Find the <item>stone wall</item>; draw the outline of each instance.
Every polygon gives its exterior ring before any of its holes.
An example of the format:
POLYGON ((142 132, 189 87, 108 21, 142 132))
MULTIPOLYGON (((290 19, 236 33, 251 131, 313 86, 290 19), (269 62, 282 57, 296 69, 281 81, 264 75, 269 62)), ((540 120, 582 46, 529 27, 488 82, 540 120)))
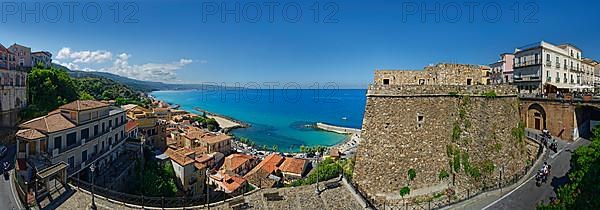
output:
POLYGON ((406 85, 411 84, 415 85, 419 84, 434 85, 474 85, 482 83, 482 78, 486 78, 483 67, 475 65, 457 64, 442 64, 444 63, 426 67, 424 70, 405 70, 401 71, 397 70, 379 70, 375 72, 375 84, 380 85, 384 84, 384 80, 388 81, 390 85, 406 85), (471 84, 467 84, 469 79, 471 84))
POLYGON ((519 105, 515 88, 508 86, 397 85, 376 85, 371 86, 368 92, 366 107, 363 123, 363 134, 364 142, 359 145, 353 179, 360 190, 364 193, 377 205, 379 200, 400 199, 399 190, 405 186, 410 186, 411 191, 425 194, 438 192, 449 187, 456 190, 481 189, 483 185, 498 180, 501 172, 503 177, 510 177, 523 171, 530 159, 528 155, 525 141, 516 137, 514 131, 519 130, 519 105), (410 169, 416 170, 416 176, 413 181, 409 181, 407 174, 410 169), (442 171, 446 171, 450 176, 441 180, 439 176, 442 171))

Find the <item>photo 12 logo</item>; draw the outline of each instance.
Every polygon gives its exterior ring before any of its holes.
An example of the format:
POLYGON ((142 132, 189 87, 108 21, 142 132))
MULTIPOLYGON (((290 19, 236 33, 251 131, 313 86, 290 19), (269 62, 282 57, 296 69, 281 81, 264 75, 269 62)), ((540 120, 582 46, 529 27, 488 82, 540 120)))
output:
POLYGON ((58 2, 46 1, 48 2, 20 1, 8 1, 4 2, 0 2, 1 23, 6 23, 10 21, 19 21, 22 23, 55 23, 65 21, 72 23, 79 21, 83 21, 89 23, 96 23, 104 19, 118 23, 138 23, 139 21, 136 16, 139 10, 138 4, 134 2, 110 2, 106 1, 96 2, 80 2, 76 1, 58 2))
POLYGON ((239 23, 244 22, 249 23, 266 22, 273 23, 281 20, 288 23, 297 23, 304 20, 309 20, 315 23, 338 23, 339 21, 336 16, 340 8, 338 4, 334 2, 289 2, 284 3, 275 1, 263 2, 245 2, 220 1, 218 2, 202 2, 201 7, 202 23, 206 23, 214 21, 218 21, 222 23, 239 23))
POLYGON ((410 21, 418 20, 423 23, 437 23, 444 22, 451 23, 464 22, 473 23, 476 21, 483 21, 489 23, 495 23, 501 21, 503 18, 510 17, 514 23, 538 23, 539 21, 536 17, 539 10, 539 5, 534 2, 516 2, 512 3, 507 1, 501 3, 493 1, 489 2, 477 2, 471 1, 459 3, 457 2, 448 2, 444 3, 424 1, 423 2, 407 1, 401 4, 402 23, 406 23, 410 21))

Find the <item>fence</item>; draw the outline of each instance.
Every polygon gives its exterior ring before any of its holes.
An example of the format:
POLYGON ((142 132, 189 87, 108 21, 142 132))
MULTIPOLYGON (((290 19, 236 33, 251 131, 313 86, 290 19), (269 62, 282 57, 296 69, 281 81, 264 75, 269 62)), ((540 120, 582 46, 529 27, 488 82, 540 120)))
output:
MULTIPOLYGON (((166 208, 178 208, 196 206, 206 205, 207 198, 206 194, 204 194, 193 196, 165 197, 155 197, 140 195, 135 195, 116 191, 94 185, 93 193, 103 197, 110 202, 123 205, 147 207, 166 208)), ((70 178, 69 181, 72 185, 90 192, 92 191, 92 184, 75 178, 70 178)), ((212 206, 216 202, 234 198, 224 193, 211 193, 210 201, 212 206)))
MULTIPOLYGON (((507 187, 516 183, 527 175, 534 163, 533 162, 528 164, 521 170, 520 170, 515 174, 507 179, 500 174, 499 179, 491 183, 484 182, 482 187, 478 189, 467 189, 459 192, 451 191, 446 191, 446 193, 442 193, 438 198, 433 198, 419 202, 409 201, 398 203, 398 199, 394 202, 387 200, 383 200, 382 204, 373 207, 377 209, 392 210, 421 210, 438 209, 462 202, 483 193, 489 192, 507 187)), ((536 160, 543 156, 542 158, 547 159, 549 153, 545 153, 541 144, 541 136, 536 132, 528 130, 525 130, 525 136, 530 139, 535 141, 539 145, 540 145, 536 156, 536 160)), ((369 203, 377 203, 376 201, 371 199, 369 203)), ((364 194, 360 193, 364 198, 368 198, 364 194)), ((351 185, 356 188, 356 185, 351 185)))

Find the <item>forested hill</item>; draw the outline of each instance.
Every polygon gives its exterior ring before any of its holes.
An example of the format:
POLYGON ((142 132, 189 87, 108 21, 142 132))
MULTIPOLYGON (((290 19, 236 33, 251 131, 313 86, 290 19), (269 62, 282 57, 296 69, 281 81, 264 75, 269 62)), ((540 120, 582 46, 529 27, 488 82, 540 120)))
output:
POLYGON ((89 71, 85 71, 71 70, 63 66, 57 64, 53 64, 53 68, 65 70, 70 76, 76 78, 104 78, 109 79, 122 84, 126 85, 135 90, 144 92, 148 92, 160 90, 179 90, 202 89, 214 89, 220 86, 201 84, 169 84, 160 82, 144 81, 129 78, 121 76, 106 72, 89 71))
POLYGON ((52 67, 48 69, 44 68, 36 67, 28 74, 28 107, 22 111, 22 116, 24 120, 31 119, 35 117, 42 116, 64 104, 80 99, 83 100, 116 100, 116 104, 120 105, 132 103, 147 107, 151 101, 146 97, 144 92, 132 89, 128 86, 106 78, 100 77, 92 77, 74 78, 70 76, 66 70, 52 67))

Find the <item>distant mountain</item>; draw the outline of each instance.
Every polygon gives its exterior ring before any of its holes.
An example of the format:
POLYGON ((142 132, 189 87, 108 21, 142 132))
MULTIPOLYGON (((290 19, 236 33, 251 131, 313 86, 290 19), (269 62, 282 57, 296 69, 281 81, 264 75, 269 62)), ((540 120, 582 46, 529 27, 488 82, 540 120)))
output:
POLYGON ((204 89, 213 89, 221 86, 208 85, 202 84, 169 84, 160 82, 144 81, 129 78, 121 76, 106 72, 88 71, 71 70, 64 66, 57 64, 52 64, 56 68, 63 69, 67 71, 71 77, 78 78, 90 77, 95 78, 106 78, 128 86, 136 90, 144 92, 148 92, 160 90, 181 90, 204 89))

